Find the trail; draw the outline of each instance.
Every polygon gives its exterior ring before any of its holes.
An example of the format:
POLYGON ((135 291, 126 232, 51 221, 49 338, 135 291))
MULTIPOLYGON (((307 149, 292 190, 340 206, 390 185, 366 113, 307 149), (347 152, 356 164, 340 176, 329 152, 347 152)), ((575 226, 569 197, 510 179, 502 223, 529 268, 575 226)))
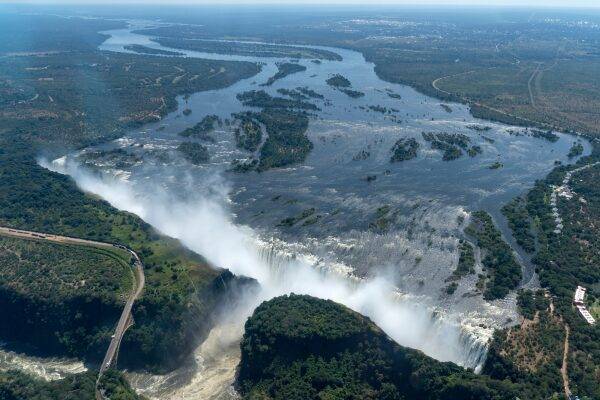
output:
POLYGON ((538 64, 536 68, 533 72, 528 81, 528 89, 530 100, 531 106, 535 109, 537 109, 536 102, 535 104, 535 99, 532 87, 532 83, 540 71, 540 65, 538 64))
POLYGON ((133 323, 131 312, 134 302, 142 293, 145 283, 145 277, 142 263, 138 255, 132 250, 122 245, 107 243, 72 237, 16 229, 5 227, 0 227, 0 235, 15 237, 23 239, 48 241, 61 244, 72 244, 76 245, 100 248, 121 249, 127 251, 133 256, 135 261, 134 266, 135 273, 133 287, 122 312, 99 370, 99 374, 96 384, 96 399, 101 400, 105 398, 98 388, 98 384, 105 371, 115 362, 122 339, 125 332, 133 323))
POLYGON ((565 395, 567 400, 571 399, 571 392, 569 387, 568 368, 569 339, 570 331, 569 325, 565 324, 565 335, 563 355, 563 360, 562 364, 561 371, 565 395))

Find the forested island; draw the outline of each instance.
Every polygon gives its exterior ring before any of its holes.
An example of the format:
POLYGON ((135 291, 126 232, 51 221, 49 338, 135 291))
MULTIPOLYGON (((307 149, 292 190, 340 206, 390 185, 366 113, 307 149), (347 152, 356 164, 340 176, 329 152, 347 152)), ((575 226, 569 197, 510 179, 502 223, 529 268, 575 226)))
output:
POLYGON ((184 55, 184 53, 153 48, 141 45, 135 44, 130 45, 123 46, 126 49, 137 53, 148 54, 168 56, 180 56, 184 55))
POLYGON ((292 74, 301 72, 306 71, 306 67, 298 64, 292 63, 277 63, 278 72, 267 80, 268 81, 262 85, 265 86, 269 86, 278 80, 282 79, 292 74))
POLYGON ((249 43, 230 41, 214 41, 210 40, 202 41, 189 39, 181 36, 179 32, 175 33, 176 37, 166 37, 166 34, 171 34, 178 28, 175 26, 150 29, 138 31, 141 33, 156 36, 160 36, 152 40, 166 47, 211 53, 226 54, 231 54, 262 57, 285 57, 299 59, 311 59, 334 60, 341 61, 341 57, 337 54, 326 50, 322 50, 305 47, 281 46, 271 46, 267 44, 255 43, 249 43))
POLYGON ((512 400, 519 395, 541 400, 534 386, 517 385, 506 381, 492 379, 484 375, 477 375, 454 364, 438 362, 418 351, 400 346, 391 340, 383 331, 367 318, 337 303, 312 297, 293 294, 272 299, 260 305, 245 325, 245 333, 241 344, 242 356, 239 366, 236 383, 244 399, 268 398, 275 400, 304 400, 308 398, 387 399, 393 400, 410 399, 445 399, 512 400))
POLYGON ((216 140, 208 134, 212 133, 214 131, 217 124, 221 125, 222 123, 221 119, 215 115, 206 115, 202 120, 192 127, 187 128, 179 133, 180 136, 187 137, 191 137, 200 139, 211 142, 216 140))
POLYGON ((207 148, 200 143, 192 142, 183 142, 176 148, 183 156, 187 160, 191 163, 195 165, 199 165, 207 162, 211 159, 207 148))
POLYGON ((512 290, 516 288, 521 281, 522 275, 521 267, 516 260, 513 251, 501 236, 500 231, 496 228, 490 215, 483 211, 479 211, 472 214, 472 220, 465 232, 472 237, 476 239, 478 245, 484 253, 482 263, 485 269, 487 275, 484 292, 484 298, 491 300, 503 298, 512 290))
POLYGON ((392 154, 390 158, 390 163, 399 162, 408 160, 416 158, 418 149, 420 146, 416 139, 412 138, 402 138, 397 140, 391 150, 392 154))
POLYGON ((350 81, 345 77, 339 74, 335 74, 326 80, 326 83, 330 86, 344 93, 352 98, 359 98, 364 96, 364 93, 356 90, 351 89, 352 85, 350 81))
POLYGON ((422 132, 423 139, 430 144, 431 148, 442 151, 442 159, 445 161, 455 160, 463 156, 465 150, 469 156, 472 157, 482 153, 482 149, 479 145, 470 146, 471 140, 469 137, 463 134, 454 134, 443 132, 438 133, 434 132, 422 132))
POLYGON ((308 127, 309 117, 305 110, 317 110, 318 108, 313 104, 295 97, 291 99, 280 97, 274 97, 263 91, 248 91, 237 95, 237 99, 245 105, 260 108, 261 112, 253 112, 239 113, 233 116, 241 121, 241 126, 235 132, 237 146, 253 152, 258 151, 258 159, 246 162, 234 161, 234 170, 240 172, 247 172, 251 170, 263 171, 272 168, 283 167, 303 161, 314 146, 305 134, 308 127), (263 144, 259 147, 263 137, 261 126, 264 126, 267 137, 263 144))

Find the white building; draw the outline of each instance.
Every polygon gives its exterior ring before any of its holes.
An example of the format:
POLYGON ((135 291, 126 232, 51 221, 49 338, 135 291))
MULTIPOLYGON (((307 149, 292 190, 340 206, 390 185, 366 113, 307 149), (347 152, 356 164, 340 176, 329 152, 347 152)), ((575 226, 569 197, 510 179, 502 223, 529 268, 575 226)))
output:
POLYGON ((574 300, 573 301, 577 308, 579 312, 589 325, 593 325, 597 322, 595 320, 586 308, 584 301, 586 292, 586 288, 581 286, 577 286, 574 296, 574 300))

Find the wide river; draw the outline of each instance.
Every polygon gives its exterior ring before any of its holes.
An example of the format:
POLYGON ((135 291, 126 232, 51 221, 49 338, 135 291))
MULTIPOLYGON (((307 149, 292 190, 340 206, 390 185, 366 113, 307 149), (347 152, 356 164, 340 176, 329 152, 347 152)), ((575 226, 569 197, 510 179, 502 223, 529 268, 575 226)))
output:
MULTIPOLYGON (((338 53, 344 60, 316 63, 306 58, 296 61, 307 68, 265 87, 258 86, 277 72, 276 63, 290 59, 239 56, 179 50, 189 57, 262 63, 262 72, 224 89, 197 93, 187 99, 179 98, 179 109, 157 122, 132 131, 121 139, 56 160, 48 168, 72 175, 82 189, 98 194, 118 208, 134 212, 161 231, 178 239, 214 264, 257 279, 263 290, 231 310, 197 351, 193 362, 166 376, 130 373, 132 384, 149 397, 215 399, 234 396, 230 387, 239 354, 238 346, 242 323, 259 301, 286 292, 304 293, 335 299, 369 316, 400 344, 416 347, 439 359, 454 361, 465 366, 477 368, 485 357, 486 344, 494 329, 516 322, 515 294, 496 302, 486 302, 476 291, 477 274, 463 278, 453 295, 445 293, 446 281, 458 262, 457 243, 468 220, 469 211, 484 209, 491 213, 510 244, 514 242, 500 212, 502 205, 524 192, 553 168, 555 161, 575 162, 566 156, 575 138, 560 134, 556 143, 533 137, 525 129, 474 119, 465 105, 444 104, 404 86, 381 81, 360 53, 343 49, 314 47, 338 53), (303 164, 259 173, 230 173, 231 160, 249 155, 236 147, 232 127, 224 125, 211 134, 215 143, 205 142, 211 156, 210 163, 195 167, 176 155, 175 147, 184 139, 177 134, 211 114, 231 120, 231 114, 248 109, 235 98, 239 92, 262 89, 276 96, 277 90, 307 87, 325 96, 314 103, 321 109, 311 118, 307 135, 315 146, 303 164), (447 162, 422 139, 422 132, 463 133, 484 150, 480 155, 447 162), (414 138, 422 144, 417 159, 390 164, 390 150, 398 138, 414 138), (101 158, 81 166, 92 151, 119 147, 139 161, 127 164, 101 158), (354 99, 327 85, 326 80, 336 73, 345 76, 364 97, 354 99), (316 220, 285 228, 279 221, 314 208, 316 220), (373 224, 383 213, 389 221, 387 230, 373 229, 373 224), (379 113, 368 106, 382 106, 396 111, 379 113), (193 111, 189 116, 181 113, 186 107, 193 111), (495 163, 501 163, 502 168, 488 168, 495 163), (473 130, 473 125, 487 129, 473 130)), ((103 50, 125 52, 124 45, 137 44, 170 51, 133 30, 153 25, 146 21, 130 21, 130 28, 108 31, 109 38, 99 47, 103 50)), ((523 286, 535 287, 537 281, 529 260, 520 249, 516 249, 524 269, 523 286)), ((589 144, 584 142, 585 154, 590 152, 589 144)), ((478 252, 477 270, 482 272, 478 252)))

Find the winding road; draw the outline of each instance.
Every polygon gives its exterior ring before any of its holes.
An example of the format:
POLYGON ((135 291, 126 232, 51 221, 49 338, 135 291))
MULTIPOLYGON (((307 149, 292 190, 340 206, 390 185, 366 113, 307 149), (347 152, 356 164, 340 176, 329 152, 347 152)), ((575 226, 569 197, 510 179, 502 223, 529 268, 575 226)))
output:
POLYGON ((95 241, 84 239, 16 229, 5 227, 0 227, 0 235, 32 240, 42 240, 62 244, 68 244, 107 249, 113 249, 117 248, 129 252, 134 260, 134 284, 122 312, 99 370, 98 378, 96 384, 96 399, 100 400, 104 397, 98 388, 98 384, 102 376, 115 362, 117 358, 120 345, 125 331, 132 325, 133 321, 131 313, 134 302, 138 299, 142 292, 145 284, 145 277, 143 269, 143 265, 138 255, 134 251, 122 245, 95 241))

